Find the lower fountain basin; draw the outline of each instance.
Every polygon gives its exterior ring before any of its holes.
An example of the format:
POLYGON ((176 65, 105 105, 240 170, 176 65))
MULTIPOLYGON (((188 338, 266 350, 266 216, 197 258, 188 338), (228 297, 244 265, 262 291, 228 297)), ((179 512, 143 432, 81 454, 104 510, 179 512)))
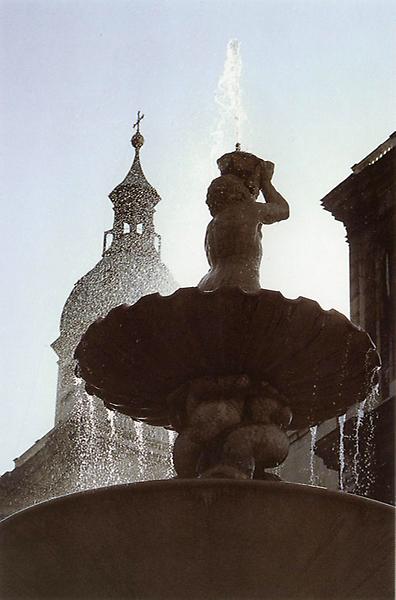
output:
POLYGON ((74 494, 46 502, 13 515, 0 524, 1 562, 1 598, 129 599, 250 600, 257 598, 272 600, 299 599, 393 599, 394 565, 393 507, 342 493, 296 484, 252 481, 208 480, 168 480, 116 486, 74 494))

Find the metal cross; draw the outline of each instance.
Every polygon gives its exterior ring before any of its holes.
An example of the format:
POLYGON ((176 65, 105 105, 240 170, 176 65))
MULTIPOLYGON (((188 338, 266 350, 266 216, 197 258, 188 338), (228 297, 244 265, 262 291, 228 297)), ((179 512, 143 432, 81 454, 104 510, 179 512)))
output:
POLYGON ((140 111, 138 111, 137 116, 137 121, 133 126, 133 128, 137 127, 137 133, 139 133, 140 121, 144 118, 144 114, 142 114, 141 116, 140 111))

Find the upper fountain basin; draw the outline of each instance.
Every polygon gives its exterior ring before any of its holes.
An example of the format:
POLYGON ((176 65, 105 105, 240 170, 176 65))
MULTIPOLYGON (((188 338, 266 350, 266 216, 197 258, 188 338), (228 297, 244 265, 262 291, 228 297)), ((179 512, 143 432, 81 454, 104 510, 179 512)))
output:
POLYGON ((122 305, 111 310, 107 316, 94 322, 82 338, 75 352, 79 374, 85 379, 87 392, 102 398, 106 406, 153 425, 170 426, 167 396, 182 384, 203 376, 217 377, 233 374, 247 374, 252 380, 268 382, 286 397, 294 416, 289 429, 299 429, 317 424, 329 418, 345 413, 348 407, 365 399, 372 387, 375 374, 380 365, 380 359, 368 334, 354 325, 343 315, 335 310, 325 311, 314 301, 301 297, 295 300, 285 299, 280 292, 265 290, 247 294, 239 288, 224 288, 204 293, 196 288, 182 288, 170 296, 147 295, 132 306, 122 305))

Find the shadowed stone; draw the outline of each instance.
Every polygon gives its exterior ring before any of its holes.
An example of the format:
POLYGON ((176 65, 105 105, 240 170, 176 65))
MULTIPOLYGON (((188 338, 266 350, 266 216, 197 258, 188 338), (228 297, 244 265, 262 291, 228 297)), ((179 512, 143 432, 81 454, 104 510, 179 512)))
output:
POLYGON ((394 570, 393 511, 390 506, 344 494, 287 483, 205 479, 153 482, 120 486, 68 496, 48 502, 10 517, 0 525, 1 558, 0 593, 2 598, 64 599, 209 600, 288 600, 341 600, 390 600, 393 596, 394 570))

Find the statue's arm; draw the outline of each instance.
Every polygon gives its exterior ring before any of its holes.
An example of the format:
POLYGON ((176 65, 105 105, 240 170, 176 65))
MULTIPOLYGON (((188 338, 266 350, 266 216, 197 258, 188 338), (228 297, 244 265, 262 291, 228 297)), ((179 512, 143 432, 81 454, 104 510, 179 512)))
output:
POLYGON ((265 179, 262 183, 261 188, 262 193, 266 202, 267 203, 257 203, 258 211, 258 216, 261 222, 265 224, 269 224, 289 218, 289 207, 288 203, 278 191, 274 187, 269 179, 265 179))
POLYGON ((210 268, 211 267, 213 266, 211 256, 211 238, 213 238, 212 227, 212 221, 211 221, 208 226, 206 230, 205 239, 204 245, 205 251, 210 268))

